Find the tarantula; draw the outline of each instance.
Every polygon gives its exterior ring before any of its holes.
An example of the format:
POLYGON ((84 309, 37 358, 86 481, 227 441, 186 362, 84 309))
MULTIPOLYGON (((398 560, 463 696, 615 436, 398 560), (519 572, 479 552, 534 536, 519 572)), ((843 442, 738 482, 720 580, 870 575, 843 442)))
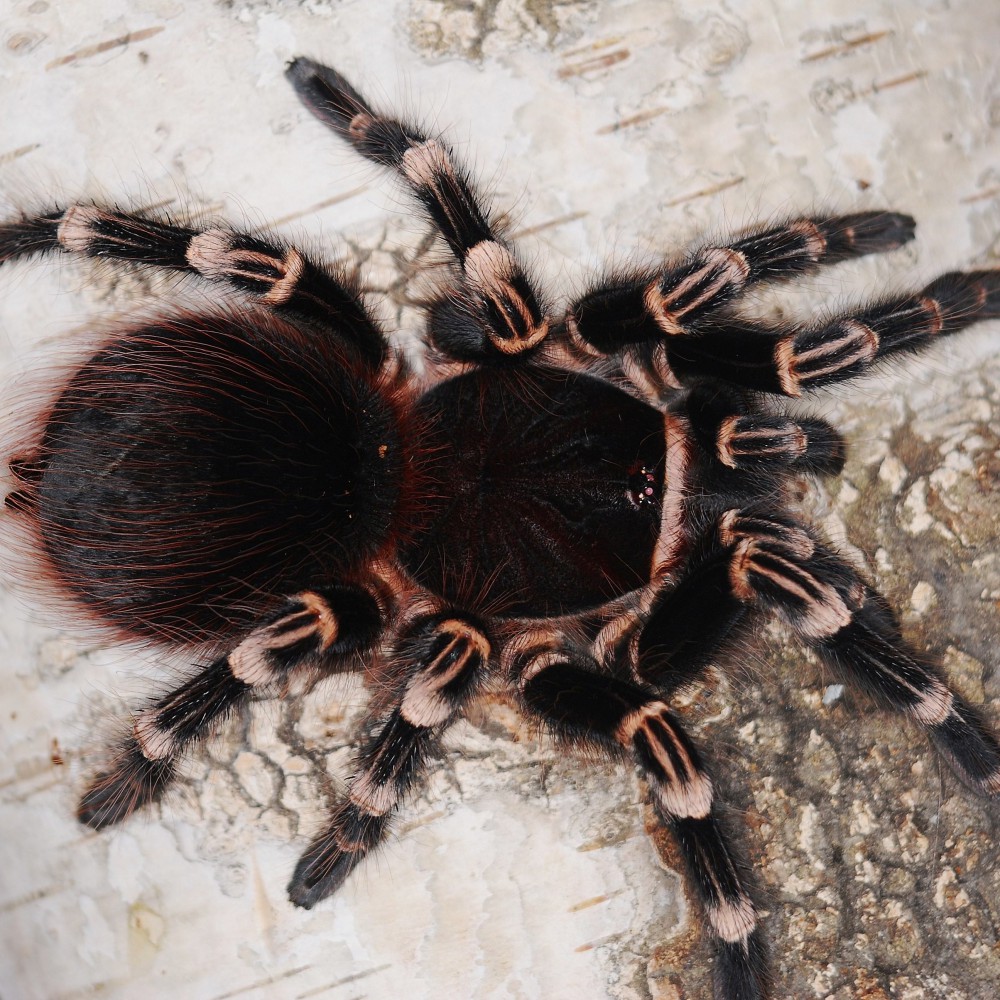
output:
POLYGON ((437 737, 486 689, 502 693, 557 737, 639 765, 661 821, 674 833, 714 943, 716 996, 722 1000, 763 998, 770 983, 755 888, 722 818, 707 765, 670 705, 671 695, 749 639, 773 612, 847 682, 921 725, 960 779, 980 796, 1000 795, 1000 746, 973 710, 905 639, 885 599, 791 510, 798 477, 839 473, 846 453, 842 436, 822 419, 794 419, 772 402, 865 374, 877 364, 1000 313, 1000 270, 945 274, 918 292, 885 298, 813 325, 785 326, 750 319, 735 308, 744 290, 848 259, 897 248, 913 238, 913 219, 887 211, 793 219, 662 264, 600 280, 556 319, 444 141, 376 111, 337 71, 299 57, 286 76, 309 111, 371 161, 394 169, 421 203, 454 257, 450 282, 427 307, 427 375, 412 371, 365 306, 355 283, 290 246, 228 227, 195 230, 106 207, 78 204, 0 226, 0 261, 57 251, 193 274, 239 296, 204 312, 179 311, 121 326, 72 374, 9 464, 16 484, 4 502, 33 544, 40 572, 93 621, 125 638, 185 647, 203 664, 189 680, 139 709, 79 803, 79 820, 100 830, 164 794, 186 747, 262 691, 339 671, 364 669, 375 692, 346 793, 299 862, 288 889, 293 902, 307 909, 335 891, 386 835, 392 813, 422 773, 437 737))

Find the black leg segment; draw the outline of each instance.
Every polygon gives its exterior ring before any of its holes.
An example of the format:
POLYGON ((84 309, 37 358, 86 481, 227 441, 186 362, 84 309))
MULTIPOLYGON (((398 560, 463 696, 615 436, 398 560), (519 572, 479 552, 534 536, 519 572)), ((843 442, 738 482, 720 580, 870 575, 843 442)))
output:
POLYGON ((820 387, 864 375, 886 359, 923 350, 940 337, 948 336, 980 321, 1000 317, 1000 270, 945 274, 917 293, 888 299, 874 305, 838 316, 823 324, 796 330, 747 321, 738 317, 708 317, 686 335, 672 338, 665 345, 670 369, 680 381, 711 377, 750 389, 795 397, 820 387))
POLYGON ((327 825, 299 861, 287 890, 292 902, 307 909, 339 889, 353 869, 380 844, 389 827, 390 818, 409 789, 422 777, 427 757, 437 738, 476 692, 491 654, 490 643, 480 624, 463 615, 441 614, 418 618, 399 639, 392 654, 395 664, 394 675, 403 678, 402 690, 384 717, 373 719, 356 755, 354 776, 349 783, 347 796, 335 809, 327 825))
POLYGON ((574 743, 596 745, 617 754, 628 754, 645 774, 657 813, 675 834, 694 889, 714 939, 716 957, 714 970, 717 1000, 763 1000, 768 994, 769 977, 750 871, 737 854, 718 816, 713 784, 702 763, 699 752, 667 705, 648 689, 602 674, 581 655, 545 647, 524 652, 515 660, 522 705, 557 735, 574 743))
POLYGON ((321 670, 334 664, 338 658, 370 648, 381 630, 381 614, 374 598, 365 590, 346 586, 306 592, 290 600, 225 656, 219 657, 186 682, 134 715, 131 730, 113 750, 109 766, 94 779, 79 803, 78 819, 95 830, 120 822, 141 806, 159 799, 174 777, 178 759, 189 744, 209 736, 223 719, 244 707, 255 691, 286 679, 297 670, 321 670))
POLYGON ((906 642, 885 599, 861 580, 853 568, 803 529, 789 524, 733 512, 724 517, 719 535, 731 549, 730 584, 736 597, 772 608, 782 615, 801 639, 852 684, 869 694, 882 706, 905 715, 923 728, 963 783, 985 797, 1000 797, 1000 745, 966 702, 950 688, 940 672, 906 642))
POLYGON ((831 218, 799 219, 743 236, 725 245, 702 247, 684 264, 666 266, 662 270, 616 278, 602 283, 572 305, 567 321, 572 336, 593 351, 607 354, 650 339, 688 335, 692 326, 737 299, 749 287, 760 282, 795 277, 823 265, 899 247, 913 238, 914 221, 908 216, 884 212, 870 212, 831 218))
POLYGON ((315 263, 294 247, 283 246, 256 236, 221 227, 202 231, 94 205, 76 205, 17 223, 0 226, 0 261, 57 251, 120 262, 192 273, 243 292, 270 311, 308 320, 337 332, 372 366, 378 368, 387 356, 387 345, 381 330, 362 304, 357 286, 345 276, 337 276, 315 263))
POLYGON ((471 179, 458 163, 452 151, 441 139, 427 135, 417 127, 380 115, 338 71, 301 57, 288 65, 287 76, 303 103, 316 117, 353 146, 363 157, 395 170, 423 205, 461 267, 461 283, 432 310, 431 338, 436 348, 451 357, 483 363, 504 363, 529 357, 548 335, 549 323, 532 283, 475 192, 471 179))

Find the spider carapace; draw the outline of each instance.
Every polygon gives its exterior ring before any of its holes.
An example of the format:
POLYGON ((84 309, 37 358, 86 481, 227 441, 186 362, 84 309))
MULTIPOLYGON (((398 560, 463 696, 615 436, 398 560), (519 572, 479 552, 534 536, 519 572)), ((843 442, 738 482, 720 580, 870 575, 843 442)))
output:
POLYGON ((488 608, 504 616, 549 617, 584 611, 649 584, 660 524, 665 452, 664 415, 605 381, 578 374, 540 367, 515 373, 477 371, 446 380, 420 398, 416 425, 425 428, 415 448, 425 468, 429 499, 419 534, 400 550, 406 568, 424 587, 464 606, 488 608))
POLYGON ((187 647, 202 663, 183 684, 140 707, 81 799, 79 818, 96 829, 122 820, 167 789, 186 747, 259 693, 338 671, 363 669, 375 691, 345 794, 296 867, 288 892, 306 908, 333 892, 383 839, 399 802, 422 773, 438 736, 488 687, 561 739, 639 766, 658 815, 675 836, 715 947, 715 987, 718 1000, 751 1000, 769 995, 769 978, 753 878, 735 850, 703 756, 668 703, 710 663, 725 666, 772 613, 848 683, 921 726, 960 779, 980 796, 1000 795, 1000 747, 977 713, 905 639, 885 599, 795 512, 796 482, 842 470, 845 442, 826 421, 789 415, 776 401, 865 374, 878 363, 1000 314, 1000 271, 950 273, 923 287, 796 326, 762 322, 740 312, 740 296, 750 287, 904 244, 914 236, 912 219, 886 210, 790 219, 647 269, 616 270, 557 314, 546 302, 444 142, 377 111, 335 70, 297 58, 287 74, 304 105, 365 157, 394 170, 422 204, 453 256, 450 279, 427 306, 426 366, 413 370, 368 311, 353 280, 274 239, 222 226, 197 229, 93 204, 65 207, 0 226, 0 261, 57 251, 182 272, 227 292, 216 308, 171 312, 112 330, 58 392, 11 455, 7 517, 18 521, 42 575, 90 619, 124 637, 187 647))

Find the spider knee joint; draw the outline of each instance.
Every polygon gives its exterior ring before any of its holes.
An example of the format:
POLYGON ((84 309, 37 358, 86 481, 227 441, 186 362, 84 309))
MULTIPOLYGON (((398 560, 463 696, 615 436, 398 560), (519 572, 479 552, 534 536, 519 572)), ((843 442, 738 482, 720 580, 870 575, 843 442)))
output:
POLYGON ((616 734, 619 743, 631 751, 649 779, 657 805, 667 818, 688 819, 703 819, 711 813, 714 791, 711 779, 702 768, 696 749, 673 719, 668 707, 663 702, 651 702, 624 716, 616 734))
POLYGON ((480 626, 467 619, 441 616, 421 622, 400 642, 399 655, 414 664, 413 671, 405 690, 400 708, 402 718, 417 728, 434 728, 450 720, 461 705, 472 693, 481 678, 492 651, 491 641, 480 626))

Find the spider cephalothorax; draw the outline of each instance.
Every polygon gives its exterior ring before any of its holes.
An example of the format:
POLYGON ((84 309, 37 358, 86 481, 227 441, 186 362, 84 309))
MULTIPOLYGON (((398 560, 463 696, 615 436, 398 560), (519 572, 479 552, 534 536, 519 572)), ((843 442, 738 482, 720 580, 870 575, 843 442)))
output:
POLYGON ((447 380, 424 395, 417 406, 424 431, 417 447, 428 467, 424 480, 436 484, 420 532, 400 550, 405 567, 421 585, 447 599, 511 616, 546 617, 578 612, 648 584, 659 526, 665 448, 663 415, 604 380, 539 366, 515 373, 481 370, 447 380))
POLYGON ((769 325, 741 315, 738 298, 752 285, 901 245, 913 237, 912 219, 886 212, 794 219, 645 271, 615 274, 572 303, 561 320, 548 308, 444 143, 374 111, 338 72, 301 58, 287 72, 305 106, 365 156, 397 171, 423 204, 454 256, 452 280, 428 310, 429 374, 412 373, 366 309, 353 283, 288 246, 223 227, 200 231, 88 204, 0 225, 0 261, 58 250, 193 274, 243 296, 213 310, 176 313, 117 329, 65 383, 29 441, 8 462, 16 484, 5 505, 34 541, 39 570, 92 620, 125 637, 191 647, 205 661, 191 679, 140 709, 81 800, 79 819, 96 829, 120 821, 164 793, 186 746, 259 692, 336 671, 364 669, 376 690, 345 796, 299 863, 288 891, 305 908, 333 892, 383 839, 396 806, 421 773, 437 737, 487 685, 564 740, 635 762, 648 782, 654 807, 676 838, 716 945, 716 992, 720 1000, 761 999, 770 988, 753 882, 723 825, 708 769, 668 702, 674 692, 747 641, 765 614, 778 613, 800 640, 846 680, 922 726, 961 780, 979 795, 1000 796, 1000 746, 973 710, 906 641, 886 601, 793 512, 794 483, 802 474, 835 475, 844 465, 844 442, 825 421, 791 417, 770 401, 864 374, 880 361, 1000 314, 1000 271, 951 273, 914 293, 885 298, 811 326, 769 325))

